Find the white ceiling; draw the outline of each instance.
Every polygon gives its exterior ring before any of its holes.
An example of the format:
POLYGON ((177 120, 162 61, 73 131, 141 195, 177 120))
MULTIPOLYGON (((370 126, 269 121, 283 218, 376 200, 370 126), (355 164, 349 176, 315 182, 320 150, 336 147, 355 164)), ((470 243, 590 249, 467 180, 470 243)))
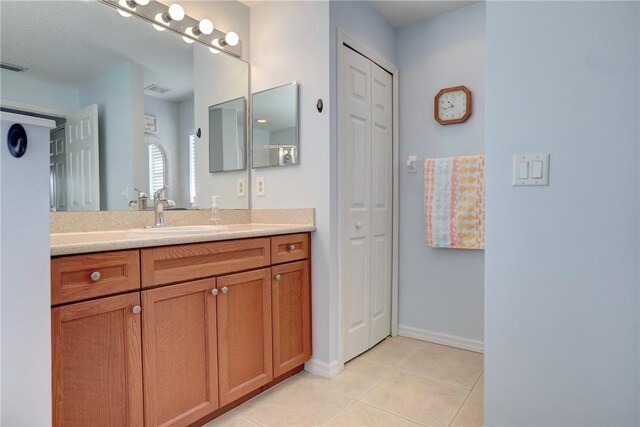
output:
POLYGON ((435 16, 455 10, 478 2, 479 0, 468 1, 448 0, 433 1, 429 0, 416 0, 412 1, 396 0, 370 0, 370 2, 377 11, 393 26, 397 28, 413 24, 435 16))
POLYGON ((82 86, 126 61, 132 61, 142 65, 145 70, 145 86, 154 83, 173 89, 164 95, 153 94, 159 98, 175 101, 180 101, 193 96, 193 46, 185 43, 174 33, 156 31, 147 23, 135 17, 123 18, 113 9, 96 1, 11 1, 1 0, 0 5, 0 61, 28 68, 24 75, 36 79, 73 87, 82 86))

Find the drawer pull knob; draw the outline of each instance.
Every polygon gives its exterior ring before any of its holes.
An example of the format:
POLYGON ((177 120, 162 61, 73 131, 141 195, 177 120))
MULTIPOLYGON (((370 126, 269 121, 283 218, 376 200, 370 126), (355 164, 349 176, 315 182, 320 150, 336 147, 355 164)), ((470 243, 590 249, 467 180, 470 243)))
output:
POLYGON ((223 294, 226 294, 228 292, 228 288, 226 286, 221 289, 221 290, 223 294))
POLYGON ((91 273, 90 277, 92 281, 96 282, 100 280, 101 278, 101 273, 97 271, 95 271, 91 273))
POLYGON ((294 244, 291 244, 289 247, 290 252, 293 252, 296 248, 294 244))
POLYGON ((215 288, 211 290, 211 292, 213 296, 217 296, 219 292, 218 289, 215 288))
POLYGON ((279 281, 281 280, 281 276, 282 275, 278 274, 274 276, 275 280, 279 281))
POLYGON ((134 314, 138 314, 140 313, 142 309, 141 306, 136 305, 136 306, 133 307, 132 311, 134 314))

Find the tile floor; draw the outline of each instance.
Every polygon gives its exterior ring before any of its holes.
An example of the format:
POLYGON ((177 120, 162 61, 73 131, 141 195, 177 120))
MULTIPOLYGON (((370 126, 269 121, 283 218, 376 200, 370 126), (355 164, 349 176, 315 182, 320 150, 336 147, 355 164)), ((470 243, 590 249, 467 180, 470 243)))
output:
POLYGON ((402 337, 388 338, 369 351, 346 364, 343 372, 331 380, 322 378, 303 372, 267 391, 210 423, 205 427, 224 426, 458 426, 483 426, 483 355, 471 352, 402 337))

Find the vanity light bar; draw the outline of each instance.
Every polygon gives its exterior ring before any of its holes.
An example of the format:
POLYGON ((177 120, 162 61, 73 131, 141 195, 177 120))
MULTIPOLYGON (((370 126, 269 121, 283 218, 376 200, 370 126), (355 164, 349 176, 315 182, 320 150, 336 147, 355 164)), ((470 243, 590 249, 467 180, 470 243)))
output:
POLYGON ((213 51, 220 51, 236 57, 242 57, 242 44, 237 34, 231 31, 226 33, 212 27, 211 21, 207 20, 199 21, 185 14, 182 8, 174 3, 169 7, 155 0, 113 0, 98 0, 102 3, 116 9, 122 16, 135 15, 151 24, 157 29, 162 30, 166 29, 180 35, 188 43, 198 42, 213 51), (162 20, 155 19, 162 16, 162 20))

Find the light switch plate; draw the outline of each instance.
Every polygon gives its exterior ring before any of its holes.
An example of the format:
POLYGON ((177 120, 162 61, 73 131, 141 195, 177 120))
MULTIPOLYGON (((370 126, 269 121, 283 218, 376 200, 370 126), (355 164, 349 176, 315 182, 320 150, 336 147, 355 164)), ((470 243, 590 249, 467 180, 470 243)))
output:
POLYGON ((264 196, 266 195, 265 178, 263 177, 257 177, 256 184, 256 195, 259 196, 264 196))
POLYGON ((239 178, 237 181, 237 196, 241 197, 245 197, 246 195, 246 182, 244 178, 239 178))
POLYGON ((512 186, 549 186, 549 168, 550 154, 546 153, 545 154, 525 155, 517 155, 513 157, 513 171, 512 186), (521 166, 525 162, 528 166, 528 173, 525 179, 521 178, 522 175, 521 166), (534 179, 534 172, 537 177, 534 179))

